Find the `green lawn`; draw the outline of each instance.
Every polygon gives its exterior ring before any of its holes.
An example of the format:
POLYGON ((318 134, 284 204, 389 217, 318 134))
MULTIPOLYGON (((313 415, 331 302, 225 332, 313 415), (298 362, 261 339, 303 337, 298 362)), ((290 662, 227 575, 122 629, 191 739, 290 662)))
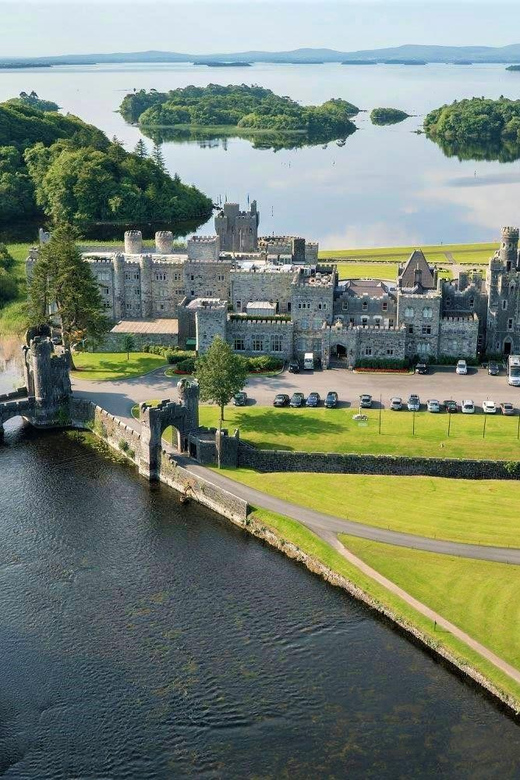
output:
POLYGON ((515 667, 520 668, 520 566, 447 556, 367 541, 351 536, 341 535, 340 539, 348 549, 372 567, 413 596, 439 613, 515 667))
POLYGON ((458 263, 487 263, 491 255, 500 244, 493 243, 462 244, 421 245, 417 246, 373 248, 364 249, 322 250, 319 254, 320 259, 325 259, 373 261, 393 261, 397 263, 406 261, 414 250, 420 247, 429 261, 442 264, 446 262, 445 252, 450 252, 458 263))
POLYGON ((18 298, 0 309, 0 334, 4 335, 13 334, 19 335, 27 328, 25 306, 26 305, 25 262, 31 244, 25 243, 7 244, 8 250, 16 262, 13 273, 18 283, 18 298))
MULTIPOLYGON (((348 562, 335 550, 298 522, 265 510, 256 510, 251 517, 257 521, 275 530, 278 536, 293 543, 331 569, 344 576, 381 604, 385 606, 404 623, 418 628, 431 646, 446 648, 453 655, 478 670, 499 688, 512 696, 520 703, 520 686, 473 650, 447 632, 436 630, 430 621, 396 596, 364 574, 356 567, 348 562)), ((516 567, 497 564, 487 564, 491 568, 481 567, 480 572, 486 572, 490 579, 496 574, 502 583, 502 569, 509 573, 516 567)), ((353 537, 344 537, 348 547, 362 557, 359 548, 354 549, 350 543, 353 537)), ((507 635, 510 639, 518 623, 510 625, 507 635)), ((517 598, 515 604, 507 604, 509 614, 514 611, 518 604, 517 598)), ((439 611, 454 622, 441 603, 439 611)), ((498 647, 492 647, 489 641, 480 640, 499 654, 498 647)), ((519 643, 515 636, 515 646, 514 655, 518 654, 519 643)), ((433 572, 431 581, 435 582, 436 572, 433 572)), ((448 580, 447 589, 449 595, 451 584, 448 580)), ((480 573, 476 566, 474 574, 480 573)), ((453 573, 457 578, 457 568, 453 573)), ((396 548, 391 547, 392 555, 396 548)), ((442 560, 439 566, 442 572, 442 560)), ((450 597, 444 593, 445 599, 450 597)), ((355 545, 360 540, 354 540, 355 545)), ((519 575, 520 569, 516 566, 519 575)), ((480 562, 474 562, 478 566, 480 562)))
POLYGON ((77 371, 72 372, 72 377, 78 379, 85 379, 91 381, 113 380, 124 379, 145 374, 164 365, 164 357, 140 352, 131 352, 128 361, 126 353, 74 353, 74 360, 77 371))
MULTIPOLYGON (((350 278, 354 279, 367 278, 385 279, 395 281, 397 277, 398 267, 397 263, 376 263, 339 262, 337 264, 339 279, 346 279, 350 278)), ((444 260, 439 271, 439 276, 449 279, 453 278, 453 274, 449 269, 449 263, 444 260)))
POLYGON ((247 469, 224 469, 225 475, 251 487, 287 501, 342 518, 374 526, 427 537, 467 543, 520 548, 520 516, 517 506, 520 501, 520 483, 495 480, 480 480, 476 481, 423 477, 272 472, 265 474, 247 469), (403 510, 403 496, 411 497, 403 510))
MULTIPOLYGON (((367 410, 368 422, 360 424, 352 419, 358 408, 316 409, 299 409, 263 407, 234 408, 230 406, 225 409, 226 427, 233 429, 238 427, 242 438, 260 448, 324 452, 465 458, 483 458, 513 460, 520 459, 520 442, 517 438, 518 418, 514 417, 457 414, 451 416, 451 429, 449 439, 447 433, 449 417, 446 413, 433 414, 423 411, 415 415, 415 435, 412 436, 413 414, 406 411, 396 412, 382 410, 382 433, 378 434, 378 409, 367 410), (482 439, 483 423, 486 418, 486 437, 482 439)), ((218 410, 211 406, 202 406, 200 410, 201 425, 214 426, 218 425, 218 410)))

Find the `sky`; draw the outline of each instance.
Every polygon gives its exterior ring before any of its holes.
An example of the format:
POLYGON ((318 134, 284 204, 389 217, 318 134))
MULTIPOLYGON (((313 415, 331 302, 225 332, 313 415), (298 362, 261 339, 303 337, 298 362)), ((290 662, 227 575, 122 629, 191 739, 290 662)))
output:
POLYGON ((449 3, 442 0, 276 0, 163 0, 159 2, 123 0, 0 0, 0 58, 79 53, 98 53, 140 51, 151 49, 192 53, 212 53, 255 49, 270 50, 285 50, 303 47, 324 47, 348 51, 413 43, 448 45, 472 44, 498 46, 520 42, 520 0, 457 0, 449 3))

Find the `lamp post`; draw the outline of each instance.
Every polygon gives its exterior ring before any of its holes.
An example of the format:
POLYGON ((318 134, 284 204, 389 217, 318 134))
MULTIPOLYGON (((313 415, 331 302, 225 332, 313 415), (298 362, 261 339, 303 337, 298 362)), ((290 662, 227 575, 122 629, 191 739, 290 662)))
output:
POLYGON ((382 418, 382 395, 380 395, 379 404, 379 414, 378 429, 378 433, 381 434, 382 418))

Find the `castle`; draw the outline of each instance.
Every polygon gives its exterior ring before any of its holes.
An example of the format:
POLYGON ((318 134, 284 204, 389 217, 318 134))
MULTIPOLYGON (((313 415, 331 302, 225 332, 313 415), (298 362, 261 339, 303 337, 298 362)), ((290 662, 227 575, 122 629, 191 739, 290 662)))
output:
MULTIPOLYGON (((245 355, 269 354, 285 359, 302 359, 305 352, 312 352, 325 369, 335 357, 343 357, 350 366, 362 359, 393 359, 419 358, 433 360, 444 357, 473 358, 479 354, 520 353, 520 261, 518 251, 519 229, 503 228, 500 248, 490 261, 485 280, 478 271, 461 271, 455 280, 441 279, 420 250, 414 250, 406 263, 399 268, 397 280, 361 279, 339 280, 335 262, 318 259, 318 244, 296 236, 258 237, 259 214, 255 200, 245 212, 237 204, 227 203, 215 218, 216 236, 192 236, 183 250, 175 250, 171 231, 156 232, 154 249, 144 248, 140 231, 126 231, 123 251, 87 251, 83 254, 99 284, 106 313, 116 324, 104 347, 114 349, 123 333, 132 332, 144 343, 162 343, 196 348, 202 354, 217 335, 228 341, 236 351, 245 355)), ((29 279, 39 251, 33 248, 26 262, 29 279)))

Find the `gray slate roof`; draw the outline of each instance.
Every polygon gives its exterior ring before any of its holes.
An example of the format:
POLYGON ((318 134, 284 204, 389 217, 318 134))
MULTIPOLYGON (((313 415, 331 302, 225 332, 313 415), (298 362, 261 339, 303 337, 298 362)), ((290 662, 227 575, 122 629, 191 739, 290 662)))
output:
POLYGON ((414 250, 405 265, 400 269, 398 283, 400 288, 411 289, 419 288, 423 290, 434 289, 436 287, 433 268, 430 267, 422 251, 420 250, 414 250))

